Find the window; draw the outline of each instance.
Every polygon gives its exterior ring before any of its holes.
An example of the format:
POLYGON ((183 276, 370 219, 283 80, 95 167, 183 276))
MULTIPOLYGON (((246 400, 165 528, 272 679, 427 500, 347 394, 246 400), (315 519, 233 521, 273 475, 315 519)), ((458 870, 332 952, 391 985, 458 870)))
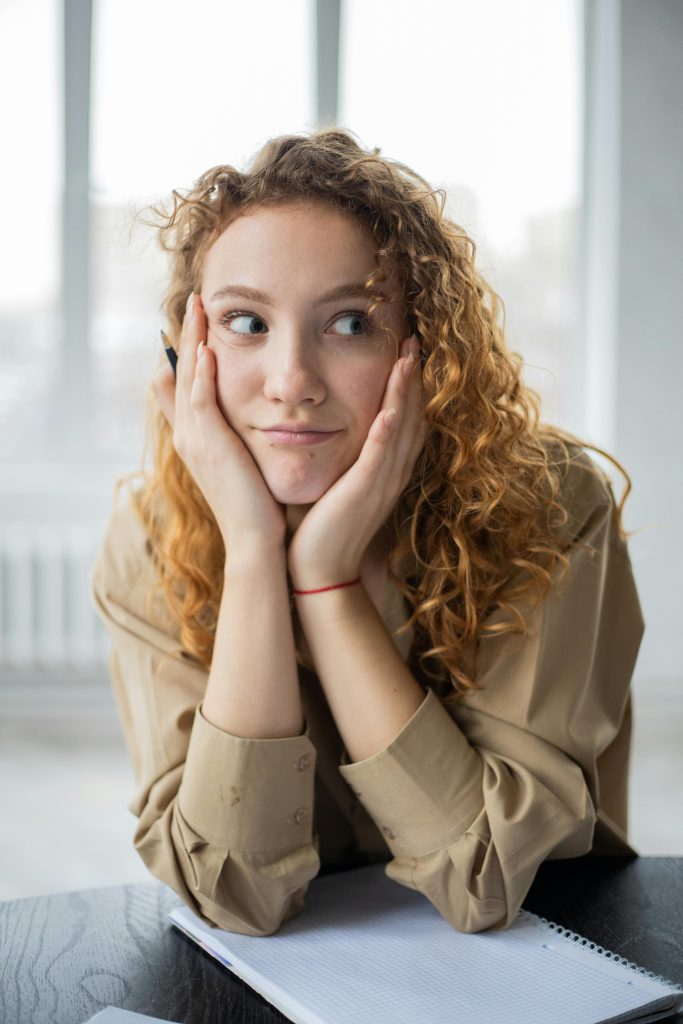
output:
POLYGON ((448 194, 447 213, 468 231, 477 245, 477 266, 505 303, 508 346, 524 355, 524 379, 543 396, 542 417, 569 427, 569 355, 579 328, 576 262, 581 162, 581 8, 577 0, 517 0, 512 4, 499 0, 449 0, 409 0, 345 0, 341 36, 340 122, 356 131, 365 146, 379 145, 383 156, 399 159, 448 194))
POLYGON ((0 94, 4 97, 0 110, 0 127, 5 151, 0 166, 0 193, 2 197, 2 243, 0 255, 0 459, 12 461, 40 451, 55 417, 55 398, 59 359, 60 248, 61 180, 61 69, 59 65, 59 4, 54 0, 5 0, 0 7, 0 94))
POLYGON ((137 467, 142 445, 142 420, 149 379, 162 351, 159 332, 166 263, 153 231, 138 224, 129 240, 133 208, 167 197, 173 189, 189 189, 200 174, 214 165, 229 163, 241 166, 269 136, 311 127, 314 113, 314 53, 309 0, 253 0, 248 5, 200 0, 190 7, 181 0, 96 0, 93 30, 93 142, 91 198, 93 409, 92 438, 99 454, 125 457, 137 467))
MULTIPOLYGON (((136 467, 141 452, 143 415, 149 377, 160 356, 159 325, 166 264, 153 231, 138 224, 130 235, 134 210, 192 185, 198 174, 217 163, 241 164, 272 134, 310 129, 316 121, 315 4, 310 0, 258 0, 246 5, 201 0, 190 8, 179 0, 93 0, 90 96, 89 239, 78 239, 66 224, 66 246, 87 246, 89 282, 87 331, 90 385, 64 391, 61 295, 64 276, 61 230, 63 105, 62 5, 53 0, 6 0, 0 11, 0 79, 5 95, 20 99, 3 105, 3 134, 19 157, 3 163, 4 235, 0 281, 0 459, 19 476, 30 462, 85 459, 105 466, 107 494, 113 473, 136 467), (83 402, 84 441, 82 451, 71 452, 61 439, 66 406, 83 402)), ((580 198, 580 8, 577 0, 521 0, 512 6, 499 0, 408 3, 404 0, 347 1, 341 5, 339 123, 352 129, 364 144, 409 164, 448 195, 448 213, 475 237, 479 267, 505 300, 508 343, 524 355, 526 380, 542 394, 544 417, 560 423, 570 421, 568 356, 578 329, 576 241, 580 198)))

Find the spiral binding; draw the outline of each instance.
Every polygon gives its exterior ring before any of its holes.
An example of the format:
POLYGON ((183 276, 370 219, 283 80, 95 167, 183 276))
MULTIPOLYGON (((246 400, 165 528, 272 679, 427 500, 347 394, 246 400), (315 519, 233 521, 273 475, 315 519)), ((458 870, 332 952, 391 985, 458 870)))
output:
POLYGON ((518 916, 520 920, 533 924, 540 922, 544 925, 558 937, 612 962, 617 963, 636 974, 661 984, 671 989, 673 993, 683 993, 683 989, 671 981, 644 968, 574 932, 543 917, 524 910, 520 910, 518 916))

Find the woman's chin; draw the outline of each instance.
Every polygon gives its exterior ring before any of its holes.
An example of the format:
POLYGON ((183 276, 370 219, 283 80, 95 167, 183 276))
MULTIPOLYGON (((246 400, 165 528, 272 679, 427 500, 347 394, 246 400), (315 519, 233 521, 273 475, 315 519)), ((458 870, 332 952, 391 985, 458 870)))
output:
POLYGON ((319 500, 332 484, 334 480, 315 473, 301 479, 292 479, 291 474, 268 473, 262 471, 266 482, 271 493, 276 501, 284 505, 310 505, 319 500))
POLYGON ((260 451, 256 460, 263 477, 275 500, 284 505, 310 505, 318 501, 347 470, 354 460, 345 455, 330 459, 314 458, 309 455, 303 458, 301 450, 293 453, 280 451, 265 459, 260 451))
POLYGON ((275 500, 279 503, 285 506, 311 505, 318 501, 322 496, 327 488, 307 489, 295 489, 284 487, 268 486, 275 500))

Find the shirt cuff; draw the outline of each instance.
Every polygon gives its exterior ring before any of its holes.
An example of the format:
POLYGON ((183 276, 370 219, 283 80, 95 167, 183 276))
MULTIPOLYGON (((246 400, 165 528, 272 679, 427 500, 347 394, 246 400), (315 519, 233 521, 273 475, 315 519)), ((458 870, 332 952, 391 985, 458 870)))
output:
POLYGON ((192 829, 208 842, 222 848, 250 852, 288 851, 312 842, 315 767, 317 751, 310 738, 308 722, 302 736, 280 738, 241 738, 220 729, 203 717, 201 702, 196 709, 183 775, 177 798, 180 811, 192 829))
POLYGON ((422 856, 443 848, 460 837, 483 808, 482 783, 483 766, 479 757, 432 689, 428 689, 424 701, 388 746, 365 760, 349 764, 347 752, 343 752, 338 770, 378 826, 394 856, 422 856))

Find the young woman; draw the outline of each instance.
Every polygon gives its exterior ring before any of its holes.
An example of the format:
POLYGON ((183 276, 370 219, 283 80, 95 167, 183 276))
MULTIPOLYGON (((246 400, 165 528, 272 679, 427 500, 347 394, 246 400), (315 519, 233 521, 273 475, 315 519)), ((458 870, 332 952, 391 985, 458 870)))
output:
POLYGON ((139 789, 129 807, 139 820, 133 843, 150 870, 211 925, 252 935, 267 935, 304 908, 307 885, 319 873, 384 861, 388 877, 423 894, 456 929, 471 932, 511 925, 541 861, 595 852, 626 854, 631 677, 644 626, 620 515, 627 491, 617 508, 610 480, 581 448, 595 447, 538 420, 539 400, 521 381, 521 358, 507 348, 499 321, 500 301, 475 268, 475 244, 443 211, 443 199, 408 167, 361 148, 349 130, 329 129, 271 139, 245 171, 215 166, 159 214, 161 243, 172 259, 164 308, 178 376, 163 358, 150 392, 151 467, 114 509, 92 575, 93 598, 112 638, 111 675, 139 789))

